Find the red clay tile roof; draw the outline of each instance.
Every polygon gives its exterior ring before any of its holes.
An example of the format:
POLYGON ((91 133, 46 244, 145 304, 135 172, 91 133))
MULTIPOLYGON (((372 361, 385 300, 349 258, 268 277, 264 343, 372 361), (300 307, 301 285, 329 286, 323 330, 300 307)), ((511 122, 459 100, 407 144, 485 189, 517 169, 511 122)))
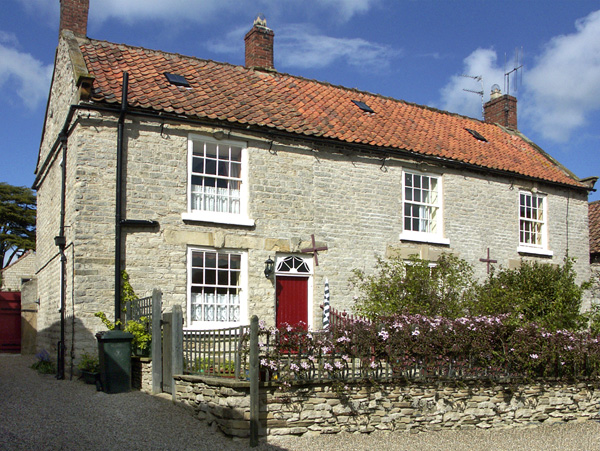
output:
POLYGON ((403 150, 429 156, 458 161, 484 168, 499 170, 576 187, 584 186, 575 177, 518 134, 510 133, 496 125, 382 96, 275 72, 262 72, 228 64, 101 41, 91 40, 80 46, 89 71, 95 77, 93 101, 119 104, 121 96, 122 71, 129 72, 129 87, 128 102, 131 107, 247 125, 267 127, 291 133, 383 148, 403 150), (190 84, 190 88, 171 85, 164 76, 165 72, 183 75, 190 84), (365 102, 375 113, 364 113, 352 100, 365 102), (471 135, 466 128, 479 132, 489 142, 482 142, 471 135))
POLYGON ((600 253, 600 201, 596 201, 589 204, 589 226, 590 248, 590 253, 600 253))

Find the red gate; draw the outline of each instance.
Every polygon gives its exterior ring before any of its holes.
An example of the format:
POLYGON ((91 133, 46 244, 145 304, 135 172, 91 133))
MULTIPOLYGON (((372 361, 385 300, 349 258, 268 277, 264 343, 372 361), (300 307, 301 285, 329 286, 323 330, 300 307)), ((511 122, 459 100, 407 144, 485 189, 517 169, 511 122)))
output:
POLYGON ((19 353, 21 349, 21 292, 0 292, 0 352, 4 352, 19 353))

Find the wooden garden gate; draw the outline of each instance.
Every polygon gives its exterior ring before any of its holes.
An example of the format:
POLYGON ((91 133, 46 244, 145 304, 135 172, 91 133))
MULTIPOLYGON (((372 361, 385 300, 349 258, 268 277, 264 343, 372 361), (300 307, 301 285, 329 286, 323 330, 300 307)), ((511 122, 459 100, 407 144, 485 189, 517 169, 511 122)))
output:
POLYGON ((0 352, 20 353, 21 349, 21 292, 0 292, 0 352))

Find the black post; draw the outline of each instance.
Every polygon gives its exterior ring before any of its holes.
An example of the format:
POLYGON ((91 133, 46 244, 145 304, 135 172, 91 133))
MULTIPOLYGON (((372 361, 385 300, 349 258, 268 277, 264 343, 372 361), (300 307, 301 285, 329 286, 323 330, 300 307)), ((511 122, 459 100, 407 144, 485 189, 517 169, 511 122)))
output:
POLYGON ((121 233, 122 207, 122 181, 123 169, 122 165, 123 161, 124 122, 127 108, 128 76, 128 72, 123 72, 123 82, 122 91, 121 110, 118 122, 117 151, 116 174, 115 238, 115 267, 114 282, 115 327, 116 329, 120 329, 120 321, 121 307, 120 303, 121 293, 121 233))
POLYGON ((259 443, 258 439, 259 429, 259 373, 258 336, 258 317, 254 314, 251 319, 250 332, 250 367, 249 371, 250 381, 250 447, 256 447, 259 443))

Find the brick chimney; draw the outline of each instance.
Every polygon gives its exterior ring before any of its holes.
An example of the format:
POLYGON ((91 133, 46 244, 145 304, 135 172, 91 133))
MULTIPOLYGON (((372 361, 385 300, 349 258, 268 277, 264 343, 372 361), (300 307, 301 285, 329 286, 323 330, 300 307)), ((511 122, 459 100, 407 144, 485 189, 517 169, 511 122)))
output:
POLYGON ((245 35, 245 66, 248 68, 253 68, 267 70, 274 70, 273 46, 274 38, 274 32, 266 26, 266 19, 260 14, 255 21, 252 29, 245 35))
POLYGON ((85 37, 87 34, 87 29, 89 5, 89 0, 60 0, 60 20, 59 35, 64 30, 71 30, 76 36, 85 37))
POLYGON ((484 106, 484 121, 488 123, 497 123, 505 127, 517 130, 517 99, 514 97, 507 94, 503 95, 502 94, 498 85, 493 85, 490 99, 484 106))

